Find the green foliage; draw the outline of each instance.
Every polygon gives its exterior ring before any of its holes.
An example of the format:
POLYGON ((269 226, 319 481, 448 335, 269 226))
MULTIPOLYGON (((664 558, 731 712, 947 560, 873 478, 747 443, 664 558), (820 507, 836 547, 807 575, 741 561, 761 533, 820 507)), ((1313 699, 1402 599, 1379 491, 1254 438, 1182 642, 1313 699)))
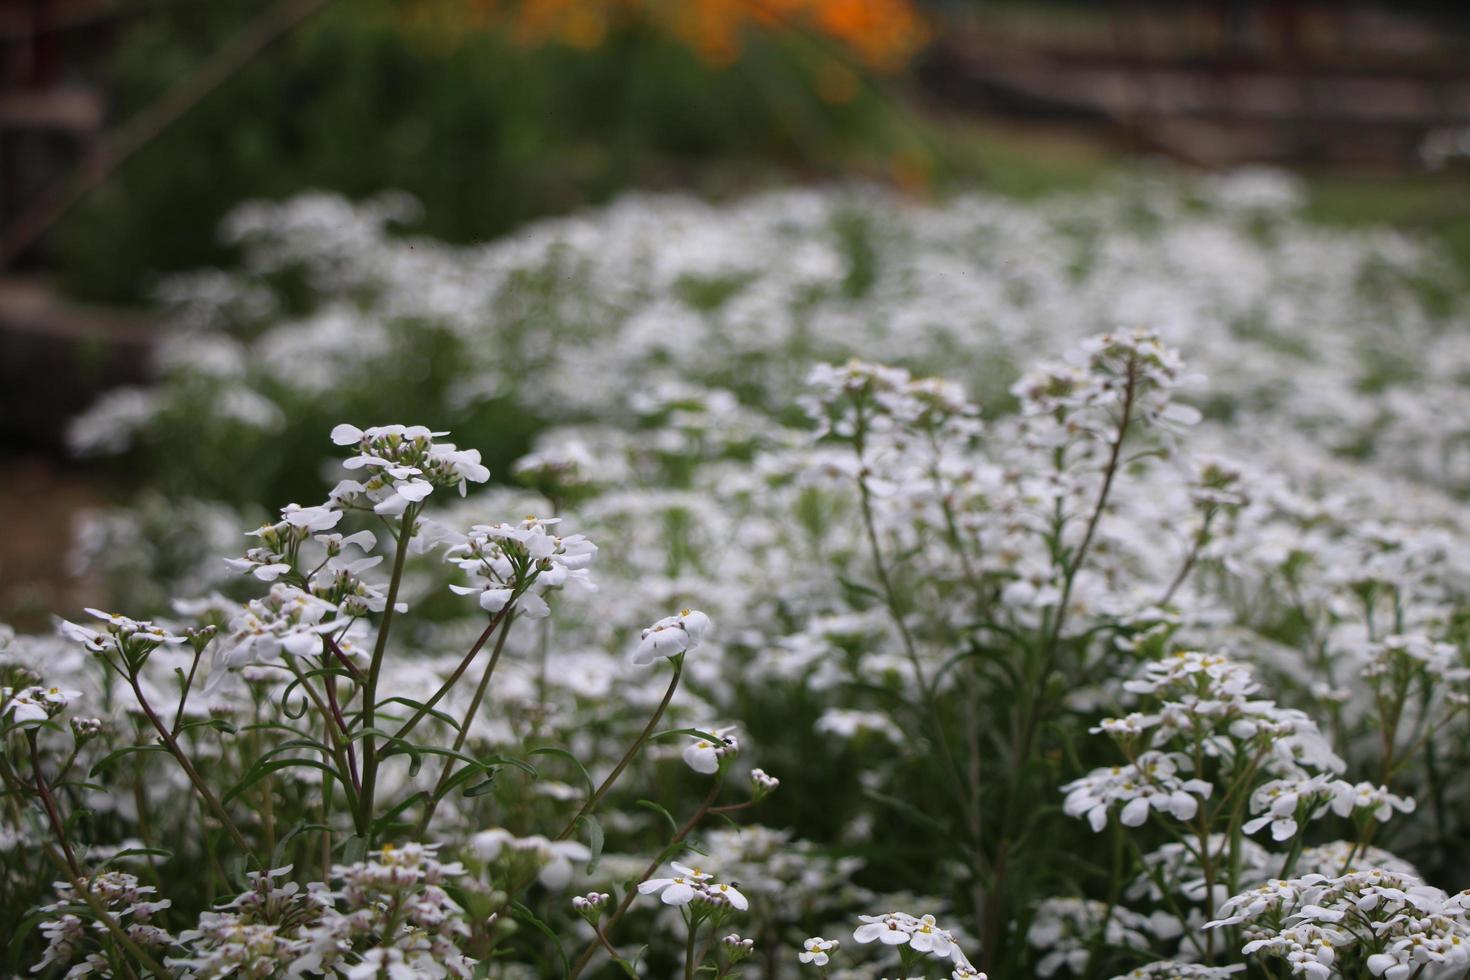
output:
MULTIPOLYGON (((229 255, 210 236, 219 219, 242 198, 277 197, 315 186, 359 197, 387 188, 406 189, 426 205, 425 232, 452 241, 483 240, 535 218, 598 202, 629 185, 693 184, 712 192, 759 185, 784 169, 827 170, 853 162, 884 165, 892 150, 915 139, 892 125, 893 106, 867 88, 841 106, 820 100, 813 79, 819 63, 831 57, 804 37, 754 37, 741 62, 727 68, 712 68, 689 49, 649 29, 623 29, 593 51, 555 45, 525 47, 494 31, 461 32, 415 24, 390 0, 359 0, 327 6, 250 63, 149 143, 62 222, 55 243, 69 290, 99 300, 137 299, 159 273, 227 261, 229 255)), ((113 68, 119 121, 143 110, 214 55, 259 9, 258 3, 223 0, 214 4, 139 5, 121 39, 113 68)))

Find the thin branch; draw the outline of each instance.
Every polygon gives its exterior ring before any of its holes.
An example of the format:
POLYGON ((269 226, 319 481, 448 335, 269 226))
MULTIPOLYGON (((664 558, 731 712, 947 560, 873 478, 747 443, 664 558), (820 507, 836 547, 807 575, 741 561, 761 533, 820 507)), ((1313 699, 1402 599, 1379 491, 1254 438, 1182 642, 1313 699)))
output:
POLYGON ((568 838, 575 830, 577 823, 592 810, 608 791, 637 753, 648 740, 671 700, 680 680, 683 668, 683 655, 673 658, 674 671, 665 694, 643 730, 612 771, 555 839, 559 841, 568 838))

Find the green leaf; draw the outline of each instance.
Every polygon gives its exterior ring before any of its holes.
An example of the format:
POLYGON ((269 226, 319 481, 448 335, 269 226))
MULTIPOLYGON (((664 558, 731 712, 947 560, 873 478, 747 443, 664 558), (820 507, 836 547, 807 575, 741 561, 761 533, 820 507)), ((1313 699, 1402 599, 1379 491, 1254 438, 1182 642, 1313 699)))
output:
POLYGON ((704 739, 719 745, 722 741, 721 737, 698 728, 679 728, 661 731, 651 736, 650 740, 659 740, 678 735, 687 735, 704 739))
POLYGON ((349 864, 361 861, 366 853, 366 839, 358 835, 353 835, 342 840, 336 847, 341 848, 343 862, 349 864))
POLYGON ((589 876, 593 874, 600 861, 605 842, 603 829, 598 821, 590 813, 582 816, 582 822, 586 824, 588 831, 591 856, 585 872, 589 876))
POLYGON ((483 772, 483 768, 476 763, 463 766, 443 784, 439 791, 433 798, 435 802, 442 799, 458 786, 483 772))
POLYGON ((386 829, 404 812, 416 803, 426 800, 429 794, 421 790, 413 793, 373 820, 372 827, 374 833, 381 836, 386 829))
POLYGON ((127 857, 138 856, 160 857, 166 860, 170 859, 174 856, 174 852, 162 848, 139 847, 123 849, 114 854, 101 863, 100 867, 108 867, 114 862, 127 857))
POLYGON ((11 976, 21 976, 25 974, 20 964, 20 956, 27 951, 26 938, 37 926, 41 922, 50 917, 51 913, 36 911, 31 913, 14 926, 8 942, 10 953, 8 958, 11 976))
POLYGON ((649 800, 641 799, 637 801, 636 805, 649 809, 663 816, 668 823, 672 832, 677 833, 678 829, 677 823, 669 811, 659 804, 649 800))
POLYGON ((168 751, 166 747, 157 743, 129 746, 113 751, 93 765, 89 772, 89 776, 96 776, 104 769, 116 761, 126 756, 139 753, 145 753, 164 752, 168 751))
POLYGON ((883 601, 881 593, 869 586, 840 575, 836 579, 845 589, 876 601, 883 601))
POLYGON ((458 733, 460 727, 459 722, 451 716, 440 710, 428 707, 423 703, 399 696, 395 696, 382 699, 377 702, 379 706, 389 703, 397 702, 412 708, 416 711, 422 710, 432 717, 445 723, 458 733))
POLYGON ((278 841, 271 857, 271 867, 278 867, 282 865, 285 852, 289 844, 297 837, 303 833, 310 831, 329 832, 331 828, 329 826, 317 823, 308 823, 303 821, 297 824, 282 837, 278 841))
POLYGON ((539 778, 538 770, 526 762, 509 757, 499 756, 487 756, 482 759, 477 759, 462 752, 430 746, 418 746, 399 739, 393 739, 388 749, 381 754, 383 758, 398 754, 411 753, 422 753, 456 759, 489 771, 493 766, 510 765, 525 771, 534 778, 539 778))
POLYGON ((920 810, 911 803, 905 800, 885 794, 864 786, 863 791, 864 795, 878 803, 888 806, 904 814, 915 821, 936 831, 948 838, 952 837, 948 827, 920 810))
POLYGON ((208 727, 225 734, 234 735, 238 734, 236 727, 223 719, 215 718, 199 719, 183 724, 180 728, 180 733, 201 727, 208 727))
POLYGON ((221 800, 221 804, 227 804, 264 777, 280 770, 295 767, 307 767, 317 769, 341 781, 341 775, 333 768, 315 759, 299 758, 290 758, 268 761, 262 760, 257 762, 245 776, 229 790, 221 800))
POLYGON ((491 792, 494 788, 494 780, 493 775, 481 782, 465 789, 462 795, 467 798, 473 798, 485 795, 491 792))
POLYGON ((408 747, 407 751, 413 751, 417 748, 406 741, 396 740, 392 734, 376 728, 360 728, 347 735, 348 741, 357 741, 369 737, 374 737, 390 743, 396 742, 401 745, 408 747))
POLYGON ((553 942, 563 967, 563 976, 569 976, 571 971, 571 964, 566 954, 558 935, 545 923, 537 917, 528 908, 518 901, 511 901, 510 905, 513 915, 544 934, 553 942))
POLYGON ((239 732, 266 731, 280 731, 301 738, 308 738, 313 737, 311 733, 303 729, 277 722, 268 722, 255 722, 240 727, 239 732))
POLYGON ((592 796, 595 791, 594 783, 590 775, 584 766, 576 756, 566 749, 552 746, 547 746, 531 750, 530 754, 534 756, 539 754, 554 755, 566 759, 572 763, 584 781, 588 797, 592 796))

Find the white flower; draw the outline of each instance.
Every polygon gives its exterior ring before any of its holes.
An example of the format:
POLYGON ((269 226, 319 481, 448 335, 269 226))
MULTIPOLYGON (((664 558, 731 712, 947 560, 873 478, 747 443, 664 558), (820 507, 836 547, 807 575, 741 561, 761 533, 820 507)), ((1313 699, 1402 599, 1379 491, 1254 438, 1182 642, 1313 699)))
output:
POLYGON ((739 911, 747 911, 749 906, 748 900, 740 890, 733 885, 726 883, 719 883, 706 881, 697 886, 697 899, 716 904, 727 904, 739 911))
POLYGON ((0 691, 0 697, 11 695, 0 704, 0 718, 8 713, 15 724, 42 722, 64 710, 67 705, 83 695, 79 691, 50 687, 33 686, 13 693, 8 689, 0 691))
POLYGON ((554 841, 540 835, 518 837, 501 828, 492 828, 476 834, 470 839, 470 845, 485 860, 494 861, 504 852, 529 856, 540 867, 536 878, 545 887, 552 890, 560 890, 568 886, 575 875, 575 863, 590 861, 591 851, 583 843, 568 840, 554 841))
POLYGON ((161 645, 175 645, 187 642, 187 636, 173 634, 149 621, 143 621, 89 607, 85 611, 106 624, 101 631, 63 620, 59 625, 64 636, 82 643, 90 652, 101 653, 115 646, 136 652, 145 652, 161 645))
POLYGON ((909 945, 916 950, 932 954, 938 958, 947 959, 957 951, 952 934, 939 928, 933 915, 926 914, 920 918, 913 931, 909 945))
POLYGON ((826 709, 814 725, 814 730, 820 734, 829 734, 841 738, 852 739, 863 733, 873 733, 897 745, 905 745, 905 737, 897 725, 886 715, 874 711, 834 708, 826 709))
POLYGON ((826 966, 829 961, 829 954, 840 946, 838 940, 830 940, 819 937, 812 937, 805 940, 803 944, 803 951, 797 955, 800 963, 808 963, 818 966, 826 966))
POLYGON ((283 521, 292 527, 308 532, 313 533, 329 530, 337 525, 343 516, 341 511, 325 505, 302 507, 295 503, 291 503, 281 510, 283 521))
POLYGON ((1369 813, 1379 822, 1386 822, 1395 810, 1407 814, 1415 811, 1415 801, 1411 798, 1401 797, 1389 792, 1386 786, 1376 786, 1365 781, 1353 785, 1340 781, 1334 785, 1336 792, 1331 805, 1333 812, 1342 817, 1348 817, 1359 811, 1369 813))
POLYGON ((914 929, 918 921, 913 916, 898 912, 875 916, 860 915, 859 918, 864 924, 858 927, 853 934, 855 941, 861 944, 867 944, 876 940, 885 945, 903 945, 909 943, 914 929))
POLYGON ((661 902, 666 905, 677 906, 687 905, 698 896, 702 884, 713 877, 709 874, 673 861, 671 866, 675 873, 675 877, 655 878, 648 879, 638 884, 638 892, 643 895, 658 894, 661 902))
POLYGON ((1298 818, 1312 820, 1326 813, 1330 801, 1341 794, 1336 782, 1324 773, 1309 777, 1272 780, 1258 787, 1251 795, 1250 812, 1262 814, 1241 826, 1245 833, 1252 834, 1269 825, 1274 840, 1283 841, 1291 838, 1298 832, 1298 818))
POLYGON ((478 595, 481 608, 490 613, 498 613, 514 600, 520 614, 536 620, 550 615, 550 607, 542 595, 551 591, 575 586, 585 592, 596 592, 589 570, 598 548, 583 535, 558 536, 547 532, 560 520, 529 517, 517 524, 474 525, 460 542, 447 550, 445 560, 467 572, 476 583, 471 586, 450 585, 450 590, 462 595, 478 595))
POLYGON ((427 498, 435 487, 455 486, 463 496, 468 482, 484 483, 489 479, 489 470, 482 465, 479 450, 459 450, 451 443, 436 442, 445 432, 434 432, 423 426, 388 425, 364 429, 341 423, 331 431, 332 442, 340 446, 357 446, 359 454, 344 461, 343 466, 350 470, 366 469, 371 476, 361 484, 361 490, 373 503, 374 512, 387 516, 402 515, 411 505, 427 498))
POLYGON ((349 625, 349 621, 338 618, 338 606, 295 587, 276 583, 266 596, 249 602, 229 623, 227 633, 212 647, 212 669, 205 691, 213 693, 233 672, 245 666, 277 663, 284 652, 296 657, 319 656, 323 649, 323 637, 349 625))
POLYGON ((1182 754, 1150 751, 1139 755, 1135 764, 1098 769, 1061 787, 1067 795, 1063 812, 1072 817, 1086 817, 1094 831, 1101 831, 1106 825, 1110 807, 1121 802, 1118 820, 1126 827, 1142 826, 1151 811, 1166 813, 1179 820, 1191 820, 1197 811, 1199 798, 1208 798, 1213 790, 1212 784, 1199 779, 1183 779, 1178 774, 1191 766, 1190 760, 1182 754))
POLYGON ((698 610, 684 609, 676 616, 665 617, 642 631, 640 641, 631 661, 636 665, 649 665, 660 657, 673 658, 698 647, 711 624, 708 616, 698 610))
POLYGON ((716 736, 717 741, 711 741, 700 736, 693 736, 694 742, 685 748, 682 755, 685 762, 695 771, 706 775, 718 772, 721 760, 737 754, 739 747, 732 728, 722 728, 710 733, 716 736))

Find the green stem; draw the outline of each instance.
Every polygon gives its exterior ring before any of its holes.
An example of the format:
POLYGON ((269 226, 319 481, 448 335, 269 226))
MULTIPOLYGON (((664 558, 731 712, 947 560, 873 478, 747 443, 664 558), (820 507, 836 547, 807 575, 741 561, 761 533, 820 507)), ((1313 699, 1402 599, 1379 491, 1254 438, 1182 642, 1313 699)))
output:
MULTIPOLYGON (((363 689, 362 722, 365 729, 374 728, 378 684, 408 552, 408 542, 412 536, 417 508, 410 504, 401 517, 393 567, 383 613, 363 689)), ((359 812, 358 827, 366 828, 367 846, 372 847, 371 830, 374 798, 379 761, 375 737, 369 735, 364 738, 362 789, 359 800, 359 812)))
POLYGON ((688 921, 684 971, 684 980, 694 980, 697 927, 697 923, 691 914, 688 921))
POLYGON ((142 690, 135 672, 127 675, 136 698, 145 715, 156 730, 162 742, 184 771, 203 801, 222 824, 240 851, 255 860, 257 867, 265 868, 210 788, 197 771, 172 734, 155 713, 142 690))
POLYGON ((669 685, 662 699, 643 730, 612 771, 555 839, 559 841, 568 838, 575 830, 578 822, 593 810, 649 738, 672 698, 681 678, 684 662, 684 654, 673 658, 674 671, 669 685))
MULTIPOLYGON (((415 712, 394 734, 394 740, 405 738, 433 708, 454 687, 476 657, 492 633, 513 614, 514 599, 496 614, 448 678, 427 701, 418 707, 415 712)), ((502 633, 491 658, 497 656, 509 627, 507 621, 506 632, 502 633)))
POLYGON ((37 738, 37 729, 33 727, 25 731, 29 746, 35 785, 49 820, 65 855, 68 868, 74 878, 80 878, 82 874, 66 834, 65 825, 43 773, 37 738))
POLYGON ((171 731, 173 735, 177 736, 183 723, 185 708, 190 694, 197 669, 202 658, 203 647, 195 650, 192 664, 184 682, 171 731))
MULTIPOLYGON (((482 702, 499 660, 514 617, 511 613, 506 620, 472 699, 461 722, 452 750, 459 753, 467 740, 470 728, 482 702)), ((415 834, 415 838, 421 840, 431 821, 452 768, 453 759, 446 757, 433 792, 426 804, 415 834)))
MULTIPOLYGON (((715 779, 709 792, 695 813, 675 834, 671 841, 636 880, 640 883, 650 878, 659 868, 663 861, 663 856, 686 838, 710 810, 723 785, 723 775, 715 779)), ((622 900, 608 919, 602 930, 604 935, 618 923, 627 911, 637 894, 636 886, 627 889, 622 900)), ((583 951, 565 980, 576 980, 586 968, 599 945, 595 939, 583 951)))
MULTIPOLYGON (((903 608, 889 574, 878 537, 871 501, 871 492, 864 477, 859 474, 858 485, 862 517, 872 558, 890 616, 897 628, 926 708, 925 718, 931 723, 936 741, 940 748, 944 767, 949 776, 950 788, 967 823, 972 824, 965 784, 965 776, 950 745, 939 708, 936 692, 925 675, 914 638, 908 626, 903 608)), ((861 470, 865 470, 863 433, 864 429, 860 419, 854 446, 861 470)))

